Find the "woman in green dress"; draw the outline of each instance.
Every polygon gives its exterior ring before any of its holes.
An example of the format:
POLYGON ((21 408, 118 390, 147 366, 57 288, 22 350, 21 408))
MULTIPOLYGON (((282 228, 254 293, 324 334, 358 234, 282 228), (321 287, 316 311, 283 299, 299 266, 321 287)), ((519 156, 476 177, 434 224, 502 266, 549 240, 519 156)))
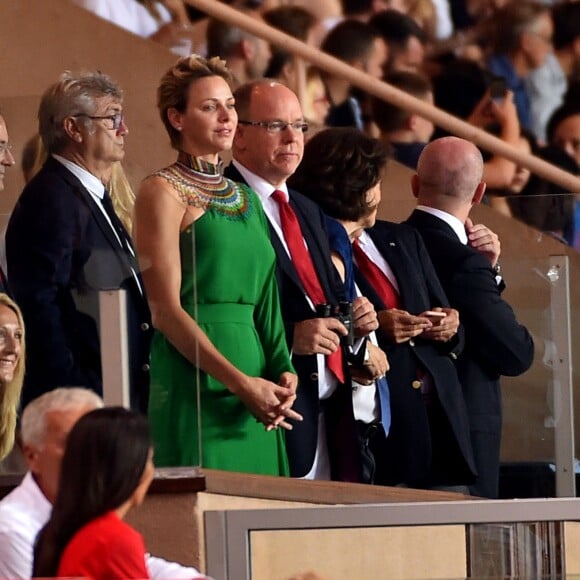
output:
POLYGON ((237 123, 234 101, 229 84, 231 76, 223 61, 216 58, 207 60, 194 55, 180 59, 162 78, 158 91, 158 105, 163 123, 178 154, 177 162, 144 179, 136 200, 134 222, 134 236, 155 330, 151 355, 151 390, 149 408, 157 465, 195 465, 226 470, 287 476, 288 470, 282 428, 292 428, 286 420, 302 418, 291 408, 296 396, 297 383, 285 341, 275 277, 275 257, 259 199, 250 189, 223 178, 218 153, 230 149, 237 123))

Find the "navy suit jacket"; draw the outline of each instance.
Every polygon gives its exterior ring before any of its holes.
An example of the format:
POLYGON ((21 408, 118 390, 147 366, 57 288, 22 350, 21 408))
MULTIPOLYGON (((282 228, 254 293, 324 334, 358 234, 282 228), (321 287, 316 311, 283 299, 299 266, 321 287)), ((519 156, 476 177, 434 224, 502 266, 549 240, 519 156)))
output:
MULTIPOLYGON (((447 439, 436 438, 439 445, 445 444, 448 456, 445 485, 471 484, 475 476, 475 466, 470 442, 467 411, 454 362, 463 346, 463 334, 461 328, 458 334, 445 344, 418 337, 396 345, 378 330, 379 344, 389 357, 390 369, 386 376, 390 386, 392 423, 387 443, 392 478, 388 483, 421 484, 429 475, 434 440, 420 389, 412 388, 419 368, 427 371, 433 380, 438 398, 451 431, 447 439)), ((416 315, 435 307, 447 307, 449 304, 419 235, 407 226, 378 220, 376 225, 367 232, 390 267, 397 281, 402 309, 416 315)), ((377 311, 385 310, 385 305, 361 272, 356 268, 356 279, 361 291, 373 304, 377 311)))
POLYGON ((12 291, 23 313, 27 334, 27 369, 23 394, 23 404, 51 389, 60 386, 84 386, 102 395, 102 381, 98 321, 98 290, 124 288, 127 292, 127 303, 132 407, 145 410, 148 397, 148 362, 151 333, 149 312, 145 296, 141 294, 132 272, 130 257, 120 244, 107 220, 89 193, 75 176, 54 158, 49 158, 43 167, 21 193, 10 219, 6 236, 8 271, 12 291))
MULTIPOLYGON (((318 417, 320 406, 318 392, 318 371, 316 355, 293 355, 292 360, 299 378, 298 396, 293 408, 304 416, 304 421, 293 423, 293 430, 286 433, 286 440, 291 476, 301 477, 307 474, 312 467, 318 439, 318 417)), ((338 277, 330 259, 330 250, 326 231, 325 216, 317 205, 307 198, 294 190, 289 190, 289 202, 296 214, 322 287, 329 303, 336 304, 343 298, 342 283, 338 277)), ((275 231, 270 225, 271 240, 277 259, 276 276, 280 296, 282 315, 284 321, 288 346, 292 348, 295 323, 316 317, 305 296, 306 293, 292 262, 275 231)), ((231 163, 224 172, 226 177, 238 182, 247 183, 239 172, 231 163)))
POLYGON ((497 497, 498 489, 502 415, 500 375, 515 376, 526 371, 533 363, 534 349, 532 337, 526 328, 519 324, 511 307, 500 297, 505 284, 498 284, 488 259, 473 248, 462 244, 453 230, 445 221, 424 211, 415 210, 406 222, 420 232, 440 280, 452 306, 459 311, 462 324, 465 329, 465 348, 458 360, 459 377, 463 386, 470 420, 472 443, 479 475, 474 491, 485 497, 497 497))

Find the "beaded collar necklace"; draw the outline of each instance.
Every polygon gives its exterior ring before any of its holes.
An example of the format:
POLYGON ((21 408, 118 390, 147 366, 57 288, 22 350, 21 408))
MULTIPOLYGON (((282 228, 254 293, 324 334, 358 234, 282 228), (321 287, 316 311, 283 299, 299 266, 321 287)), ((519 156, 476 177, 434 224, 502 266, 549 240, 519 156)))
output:
POLYGON ((180 151, 176 163, 156 173, 163 177, 173 185, 184 202, 189 205, 206 209, 211 208, 230 215, 244 213, 247 208, 247 196, 242 194, 241 188, 234 182, 225 178, 222 174, 223 165, 221 160, 217 165, 180 151))

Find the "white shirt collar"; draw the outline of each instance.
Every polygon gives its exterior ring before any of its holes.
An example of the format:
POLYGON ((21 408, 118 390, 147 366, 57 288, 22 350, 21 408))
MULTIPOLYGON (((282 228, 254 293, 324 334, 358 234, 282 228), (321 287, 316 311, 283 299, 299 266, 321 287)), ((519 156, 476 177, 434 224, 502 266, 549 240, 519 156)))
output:
POLYGON ((260 198, 262 202, 263 202, 270 197, 274 190, 282 191, 288 199, 288 189, 285 182, 278 187, 276 187, 261 177, 252 172, 235 159, 231 162, 240 173, 250 187, 260 198))
POLYGON ((82 185, 92 194, 102 200, 104 195, 105 186, 100 179, 79 165, 59 155, 53 154, 54 158, 63 165, 81 181, 82 185))
POLYGON ((431 207, 422 205, 418 205, 416 209, 430 214, 442 220, 450 226, 457 236, 463 245, 467 245, 468 241, 467 234, 465 230, 465 224, 461 222, 458 218, 444 211, 431 207))

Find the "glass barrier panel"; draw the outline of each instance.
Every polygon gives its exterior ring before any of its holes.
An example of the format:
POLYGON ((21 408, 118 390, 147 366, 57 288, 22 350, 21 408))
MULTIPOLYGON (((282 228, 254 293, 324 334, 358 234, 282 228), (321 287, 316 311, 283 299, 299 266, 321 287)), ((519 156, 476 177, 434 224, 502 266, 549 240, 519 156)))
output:
MULTIPOLYGON (((574 339, 579 324, 577 294, 574 289, 577 284, 579 256, 564 240, 564 233, 571 243, 573 239, 573 213, 567 214, 568 228, 541 231, 518 220, 494 214, 486 209, 482 220, 499 234, 501 241, 501 274, 507 287, 502 296, 512 307, 520 323, 527 327, 534 339, 535 355, 531 368, 518 377, 501 377, 503 400, 502 462, 500 478, 500 497, 554 497, 558 495, 573 495, 573 435, 577 430, 571 431, 575 410, 573 383, 579 354, 574 339), (564 493, 563 480, 569 481, 564 493)), ((552 208, 575 208, 576 196, 545 196, 540 200, 530 197, 518 199, 518 215, 536 218, 552 208)))

